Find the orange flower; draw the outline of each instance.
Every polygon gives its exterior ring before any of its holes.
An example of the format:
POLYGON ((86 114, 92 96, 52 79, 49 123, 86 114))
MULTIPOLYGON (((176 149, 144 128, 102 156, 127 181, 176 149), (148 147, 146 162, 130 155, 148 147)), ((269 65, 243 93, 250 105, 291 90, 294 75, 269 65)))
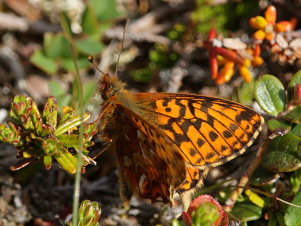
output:
POLYGON ((257 40, 262 41, 265 39, 271 41, 275 38, 275 31, 278 32, 285 32, 290 31, 295 29, 297 21, 296 18, 293 18, 289 21, 282 21, 276 24, 277 12, 275 7, 271 5, 266 9, 265 13, 265 17, 259 16, 254 17, 250 18, 249 22, 251 26, 257 30, 254 34, 254 38, 257 40))

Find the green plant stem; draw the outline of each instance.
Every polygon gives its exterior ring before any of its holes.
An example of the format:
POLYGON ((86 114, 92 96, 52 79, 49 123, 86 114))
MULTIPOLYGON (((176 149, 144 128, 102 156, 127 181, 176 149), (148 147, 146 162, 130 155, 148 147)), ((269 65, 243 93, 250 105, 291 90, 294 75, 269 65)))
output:
MULTIPOLYGON (((72 215, 73 213, 72 224, 73 226, 77 226, 78 224, 78 212, 79 208, 80 188, 81 172, 82 164, 83 134, 83 123, 81 123, 79 129, 79 149, 77 154, 78 158, 78 163, 76 172, 74 185, 73 202, 72 215)), ((84 107, 83 98, 83 89, 81 79, 80 80, 79 70, 77 62, 77 53, 75 48, 74 41, 71 34, 65 17, 61 15, 61 22, 64 32, 64 34, 67 39, 71 44, 71 48, 73 61, 75 66, 75 84, 77 85, 78 97, 79 97, 78 106, 80 112, 81 118, 81 122, 83 122, 84 107)))

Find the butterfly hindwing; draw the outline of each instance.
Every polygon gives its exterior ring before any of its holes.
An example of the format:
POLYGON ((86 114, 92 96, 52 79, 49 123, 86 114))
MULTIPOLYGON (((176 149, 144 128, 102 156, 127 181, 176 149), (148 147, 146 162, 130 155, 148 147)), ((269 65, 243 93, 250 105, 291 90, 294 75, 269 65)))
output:
POLYGON ((121 179, 123 184, 127 183, 131 190, 137 193, 142 197, 151 199, 153 201, 160 201, 167 202, 172 194, 170 189, 179 186, 185 178, 185 163, 179 153, 173 148, 174 144, 163 134, 151 125, 131 113, 130 117, 128 118, 127 127, 123 128, 123 132, 118 135, 115 142, 117 155, 120 167, 121 179))

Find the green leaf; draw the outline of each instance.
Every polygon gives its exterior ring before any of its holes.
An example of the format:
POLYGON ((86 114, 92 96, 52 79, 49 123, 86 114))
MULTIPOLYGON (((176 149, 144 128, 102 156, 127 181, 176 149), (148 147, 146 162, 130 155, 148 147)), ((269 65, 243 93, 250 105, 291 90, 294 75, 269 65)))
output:
POLYGON ((284 116, 283 118, 287 120, 297 124, 301 124, 301 105, 300 105, 296 107, 284 116))
POLYGON ((284 221, 284 214, 282 213, 276 212, 275 215, 276 215, 277 223, 278 223, 277 226, 287 226, 284 221))
POLYGON ((267 226, 277 226, 277 220, 275 215, 273 213, 272 216, 270 218, 267 226))
POLYGON ((231 212, 231 213, 241 221, 244 222, 256 220, 260 218, 262 214, 262 208, 258 206, 248 202, 242 202, 236 204, 231 212))
POLYGON ((291 177, 290 176, 290 181, 292 185, 292 189, 290 190, 294 193, 295 193, 300 190, 301 182, 301 169, 297 169, 299 170, 294 171, 291 177))
POLYGON ((238 88, 238 98, 239 102, 245 105, 249 105, 248 106, 252 105, 254 97, 254 88, 255 84, 254 80, 250 82, 249 83, 245 82, 238 88))
POLYGON ((288 86, 288 100, 291 101, 292 101, 294 94, 294 89, 295 85, 300 84, 301 84, 301 70, 299 70, 293 77, 288 86))
POLYGON ((38 135, 42 133, 43 129, 42 125, 43 121, 42 123, 42 118, 38 109, 37 104, 33 101, 31 99, 31 106, 28 106, 32 109, 30 114, 31 120, 34 126, 34 128, 36 131, 36 132, 38 135))
MULTIPOLYGON (((65 59, 61 59, 61 62, 64 69, 65 67, 65 70, 74 72, 75 71, 75 67, 73 59, 69 58, 63 58, 65 59)), ((87 57, 82 57, 84 58, 79 58, 78 57, 77 62, 79 69, 83 69, 88 68, 91 64, 87 59, 87 57)))
POLYGON ((70 148, 80 149, 79 148, 79 136, 74 134, 62 134, 57 136, 57 140, 58 138, 62 144, 63 143, 65 147, 70 148))
POLYGON ((62 134, 63 134, 69 130, 70 130, 76 127, 82 123, 86 122, 90 117, 90 114, 88 113, 84 113, 82 117, 80 115, 73 118, 69 120, 58 126, 58 127, 54 133, 54 136, 58 136, 62 134))
POLYGON ((52 165, 52 156, 47 155, 49 156, 44 156, 43 159, 44 165, 46 169, 51 169, 52 165))
MULTIPOLYGON (((301 208, 298 208, 293 206, 289 206, 285 212, 284 218, 286 226, 301 226, 301 208)), ((292 203, 296 205, 301 205, 301 191, 299 191, 293 200, 292 203)))
POLYGON ((37 67, 49 74, 54 74, 57 72, 58 68, 58 67, 54 59, 48 57, 44 55, 42 51, 41 50, 37 50, 30 58, 31 63, 32 63, 37 67))
POLYGON ((55 97, 49 97, 46 104, 45 105, 43 113, 43 119, 46 124, 50 125, 54 128, 56 128, 57 124, 58 110, 58 105, 57 101, 55 97))
POLYGON ((256 186, 263 186, 275 183, 278 178, 279 180, 280 175, 274 172, 272 172, 264 168, 260 165, 255 171, 252 176, 250 182, 251 185, 256 186))
POLYGON ((54 97, 58 97, 64 95, 65 95, 66 91, 63 86, 62 83, 56 80, 52 79, 49 83, 49 86, 51 95, 56 96, 54 97))
POLYGON ((56 159, 63 169, 72 174, 75 174, 76 172, 78 162, 75 156, 68 152, 68 150, 64 148, 60 150, 60 155, 55 155, 54 158, 56 159))
POLYGON ((288 133, 290 131, 291 127, 291 123, 287 121, 278 119, 272 119, 268 120, 267 124, 270 131, 277 134, 284 135, 288 133))
POLYGON ((263 159, 263 166, 267 169, 276 172, 290 172, 299 169, 301 166, 301 146, 299 146, 301 139, 297 136, 293 134, 289 133, 281 137, 280 136, 271 141, 267 148, 268 150, 263 159))
POLYGON ((283 85, 278 78, 277 78, 272 75, 270 75, 266 74, 258 79, 255 83, 255 97, 261 108, 269 114, 273 116, 277 116, 279 113, 283 111, 286 103, 286 99, 285 92, 283 85))
POLYGON ((99 33, 99 30, 100 24, 95 13, 95 11, 89 4, 86 8, 85 12, 83 13, 82 20, 82 24, 81 24, 83 29, 83 33, 90 35, 93 35, 99 33))
POLYGON ((265 208, 270 206, 271 204, 271 199, 270 199, 266 197, 262 197, 255 192, 251 191, 253 190, 248 189, 246 191, 245 189, 245 194, 248 196, 249 200, 257 206, 262 207, 260 208, 265 208))
POLYGON ((44 48, 44 52, 46 56, 52 59, 63 58, 72 58, 71 48, 69 43, 62 33, 53 34, 51 33, 46 33, 45 36, 44 48))
POLYGON ((291 131, 290 133, 295 135, 299 137, 300 139, 301 137, 301 125, 296 125, 291 131))
POLYGON ((57 97, 59 108, 61 109, 65 106, 69 105, 71 101, 72 98, 70 94, 65 94, 65 95, 58 97, 57 97))
POLYGON ((93 80, 91 81, 89 81, 83 84, 83 102, 84 104, 88 103, 95 94, 96 93, 97 83, 93 80))
POLYGON ((118 9, 118 8, 116 4, 116 0, 102 0, 101 2, 98 0, 90 0, 89 2, 91 6, 94 10, 99 20, 104 21, 118 17, 124 15, 116 9, 118 9))
POLYGON ((102 43, 93 39, 88 37, 84 39, 78 40, 75 41, 76 48, 77 46, 78 51, 86 55, 90 55, 94 56, 95 55, 100 54, 104 46, 102 43))
POLYGON ((299 169, 301 166, 301 161, 292 155, 282 152, 272 151, 265 160, 264 164, 265 168, 270 169, 268 170, 279 172, 290 172, 299 169))

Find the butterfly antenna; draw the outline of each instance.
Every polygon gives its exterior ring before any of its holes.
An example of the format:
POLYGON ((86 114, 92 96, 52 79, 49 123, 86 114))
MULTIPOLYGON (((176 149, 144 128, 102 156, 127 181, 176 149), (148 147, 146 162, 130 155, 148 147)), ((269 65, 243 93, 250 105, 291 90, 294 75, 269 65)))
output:
POLYGON ((130 19, 127 19, 125 24, 123 28, 123 33, 121 45, 121 51, 119 52, 116 64, 115 72, 115 76, 117 76, 118 68, 118 66, 121 54, 124 47, 124 42, 126 30, 129 20, 130 19))
POLYGON ((104 72, 100 69, 98 67, 94 62, 94 60, 93 56, 88 56, 88 59, 91 64, 102 74, 105 76, 108 76, 108 74, 104 72))

